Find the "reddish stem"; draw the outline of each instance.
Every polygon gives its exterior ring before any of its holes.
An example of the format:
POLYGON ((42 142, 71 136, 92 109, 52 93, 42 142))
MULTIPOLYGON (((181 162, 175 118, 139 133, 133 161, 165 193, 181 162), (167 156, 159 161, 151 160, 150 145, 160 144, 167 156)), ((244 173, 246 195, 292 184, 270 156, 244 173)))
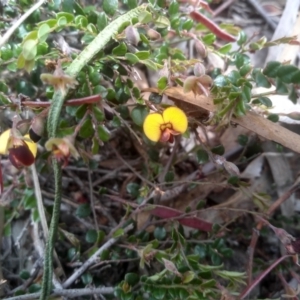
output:
MULTIPOLYGON (((69 106, 75 106, 85 104, 90 104, 95 103, 102 99, 100 95, 91 95, 93 96, 83 97, 85 98, 72 99, 65 101, 64 105, 69 106)), ((52 102, 42 102, 28 101, 24 101, 23 100, 22 105, 32 107, 48 107, 50 106, 52 102)))
POLYGON ((273 269, 280 263, 285 259, 288 257, 290 257, 290 255, 285 255, 281 257, 274 262, 273 262, 271 266, 270 266, 265 270, 253 281, 251 285, 246 287, 244 291, 242 292, 238 298, 240 300, 245 299, 245 298, 255 287, 255 286, 259 284, 266 275, 270 273, 272 269, 273 269))
POLYGON ((231 42, 237 41, 235 40, 237 39, 223 30, 216 24, 209 19, 204 15, 196 11, 193 11, 190 13, 190 17, 195 21, 203 24, 204 25, 213 33, 219 38, 226 41, 231 42))

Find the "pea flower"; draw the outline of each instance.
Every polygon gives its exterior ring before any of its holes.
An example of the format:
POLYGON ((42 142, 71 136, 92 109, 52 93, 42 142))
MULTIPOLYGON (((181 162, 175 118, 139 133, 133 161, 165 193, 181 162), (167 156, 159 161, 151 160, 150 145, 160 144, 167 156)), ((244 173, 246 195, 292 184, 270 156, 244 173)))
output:
POLYGON ((59 90, 63 93, 65 92, 67 88, 75 88, 75 87, 78 83, 75 79, 65 74, 62 68, 61 64, 63 60, 57 62, 57 65, 55 70, 53 74, 48 73, 44 73, 40 75, 40 79, 45 83, 53 86, 55 90, 59 90))
POLYGON ((56 159, 63 162, 63 166, 65 167, 68 163, 68 159, 71 154, 75 159, 78 159, 80 155, 74 146, 74 138, 71 136, 67 136, 63 138, 51 138, 45 143, 45 147, 47 151, 52 151, 52 153, 56 159))
POLYGON ((154 142, 159 142, 157 141, 166 142, 173 142, 174 138, 172 136, 181 134, 185 132, 188 126, 188 122, 186 114, 180 109, 176 107, 170 107, 166 109, 162 113, 152 113, 148 115, 145 119, 143 126, 144 132, 148 139, 154 142))
POLYGON ((28 134, 23 136, 15 129, 9 129, 5 131, 0 135, 0 155, 8 155, 8 157, 13 166, 19 169, 20 168, 29 166, 34 163, 37 152, 37 146, 30 138, 28 134))

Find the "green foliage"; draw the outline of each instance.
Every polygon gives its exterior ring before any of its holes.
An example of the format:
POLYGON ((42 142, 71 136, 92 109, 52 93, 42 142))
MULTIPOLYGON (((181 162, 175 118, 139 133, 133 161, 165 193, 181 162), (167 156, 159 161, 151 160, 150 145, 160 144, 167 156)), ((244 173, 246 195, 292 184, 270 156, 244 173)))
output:
MULTIPOLYGON (((169 168, 164 173, 167 162, 162 163, 160 157, 165 158, 168 145, 161 143, 155 145, 145 138, 143 131, 144 121, 150 111, 162 112, 166 105, 163 93, 174 85, 197 95, 210 96, 216 108, 213 118, 204 121, 223 129, 230 124, 233 117, 242 118, 251 109, 257 106, 267 111, 273 104, 268 94, 253 94, 254 88, 275 86, 276 93, 288 95, 291 101, 296 102, 300 77, 300 70, 295 66, 286 63, 270 62, 263 68, 253 68, 248 54, 278 44, 296 42, 292 37, 270 42, 263 37, 255 41, 250 40, 243 31, 237 32, 233 26, 221 27, 226 32, 237 33, 238 50, 233 50, 232 43, 220 43, 218 34, 193 21, 180 1, 149 1, 140 14, 120 24, 102 48, 97 50, 78 73, 69 69, 96 37, 110 28, 112 22, 129 10, 137 7, 141 3, 135 0, 120 1, 104 0, 101 7, 98 3, 83 7, 76 1, 65 0, 46 3, 19 26, 18 30, 0 50, 0 72, 4 74, 0 82, 0 109, 12 112, 25 120, 20 111, 28 113, 30 126, 36 114, 52 117, 45 106, 33 107, 25 102, 41 99, 53 107, 59 95, 63 94, 62 109, 58 116, 57 138, 73 137, 70 142, 80 157, 79 161, 72 151, 59 157, 62 165, 74 164, 77 169, 99 170, 103 157, 111 157, 111 149, 120 144, 126 149, 128 143, 134 144, 134 151, 126 151, 126 159, 138 153, 142 172, 137 172, 135 163, 126 165, 135 175, 128 181, 124 181, 119 193, 117 184, 109 189, 102 186, 92 191, 96 203, 75 201, 74 217, 81 219, 82 224, 93 224, 95 206, 101 213, 103 230, 88 228, 81 237, 64 229, 63 218, 59 222, 60 241, 70 246, 63 257, 69 262, 84 264, 110 237, 122 242, 102 252, 98 259, 118 266, 129 260, 133 267, 123 268, 127 273, 110 282, 118 299, 219 299, 222 295, 220 283, 233 295, 245 286, 245 273, 225 269, 225 263, 233 257, 233 252, 226 240, 227 233, 219 228, 205 234, 199 229, 189 233, 184 230, 176 217, 156 219, 155 215, 149 215, 148 223, 155 222, 151 229, 139 225, 132 213, 141 202, 138 213, 146 213, 165 204, 158 201, 179 178, 180 162, 188 156, 195 165, 208 163, 214 154, 223 156, 226 149, 221 145, 211 148, 197 145, 187 154, 172 157, 169 168), (145 98, 140 83, 141 79, 139 74, 140 70, 150 72, 160 72, 156 84, 158 91, 145 98), (219 69, 207 70, 202 64, 208 53, 213 53, 223 59, 231 68, 230 73, 219 69), (197 58, 189 57, 177 45, 185 39, 194 41, 197 58), (126 224, 135 224, 129 235, 124 229, 126 224), (53 79, 41 82, 41 74, 45 74, 53 79), (106 211, 112 207, 114 213, 106 219, 106 211), (106 203, 114 200, 120 202, 118 207, 106 203), (79 42, 74 46, 74 35, 79 42)), ((4 237, 12 234, 11 221, 28 213, 35 222, 41 220, 34 189, 28 187, 23 173, 16 191, 20 204, 14 200, 5 207, 4 237)), ((44 148, 38 155, 36 164, 43 180, 52 174, 51 159, 61 149, 57 147, 47 152, 44 148)), ((30 7, 26 0, 18 6, 9 4, 0 8, 4 10, 0 25, 3 30, 10 27, 9 19, 17 17, 30 7)), ((100 286, 109 285, 92 269, 80 276, 80 286, 100 286)), ((192 135, 200 121, 186 107, 182 107, 189 119, 188 135, 192 135)), ((196 209, 189 204, 182 210, 188 215, 207 207, 206 199, 197 199, 196 209)), ((241 183, 238 177, 231 176, 224 181, 238 189, 241 183)), ((48 132, 41 138, 41 148, 56 129, 48 124, 48 132)), ((240 135, 236 140, 245 147, 249 144, 248 136, 240 135)), ((23 293, 40 291, 41 285, 34 283, 23 293)), ((26 269, 19 273, 21 280, 27 280, 30 275, 26 269)), ((278 115, 268 114, 268 119, 276 123, 280 119, 278 115)), ((194 190, 195 182, 186 185, 186 190, 194 190)), ((46 221, 53 213, 49 208, 46 212, 46 221)), ((125 176, 120 170, 120 181, 127 176, 126 169, 125 176)), ((103 175, 103 182, 110 180, 109 175, 103 175)), ((6 184, 15 184, 11 178, 6 184)))

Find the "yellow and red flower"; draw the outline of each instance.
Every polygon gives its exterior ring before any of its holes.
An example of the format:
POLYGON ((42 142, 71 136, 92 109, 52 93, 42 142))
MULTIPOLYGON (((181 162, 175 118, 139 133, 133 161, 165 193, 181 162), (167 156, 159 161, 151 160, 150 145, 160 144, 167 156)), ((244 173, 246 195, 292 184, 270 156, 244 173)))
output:
POLYGON ((30 138, 28 134, 23 136, 15 129, 9 129, 5 131, 0 135, 0 155, 7 155, 10 161, 16 168, 20 168, 29 166, 34 163, 37 152, 37 146, 30 138))
POLYGON ((166 109, 162 113, 152 113, 148 115, 145 119, 143 124, 143 128, 144 132, 148 139, 154 142, 159 142, 157 141, 166 142, 173 142, 173 136, 181 134, 186 131, 188 126, 188 122, 186 114, 180 109, 176 107, 170 107, 166 109))

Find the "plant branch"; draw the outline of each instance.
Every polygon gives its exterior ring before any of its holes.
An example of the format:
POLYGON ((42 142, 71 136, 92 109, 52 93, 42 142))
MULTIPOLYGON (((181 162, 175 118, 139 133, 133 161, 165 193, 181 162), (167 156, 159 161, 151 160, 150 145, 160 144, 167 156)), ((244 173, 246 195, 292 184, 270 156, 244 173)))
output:
MULTIPOLYGON (((99 261, 99 257, 103 252, 104 250, 108 249, 114 244, 118 241, 119 238, 110 238, 107 242, 100 247, 89 259, 66 280, 63 284, 63 288, 67 288, 93 264, 99 261)), ((131 224, 124 228, 124 233, 128 232, 129 230, 133 229, 133 225, 131 224)))
MULTIPOLYGON (((53 294, 53 295, 57 295, 70 298, 75 298, 81 296, 90 295, 109 294, 113 294, 115 288, 111 287, 102 287, 100 288, 92 288, 72 289, 54 289, 53 294)), ((36 299, 40 296, 40 292, 36 292, 38 293, 27 294, 8 298, 2 299, 5 300, 29 300, 36 299)))
POLYGON ((12 25, 10 28, 4 35, 0 41, 0 48, 6 43, 13 34, 27 18, 41 6, 46 2, 45 0, 41 0, 34 5, 27 11, 14 23, 12 25))
MULTIPOLYGON (((147 9, 147 5, 142 5, 121 16, 112 22, 103 30, 95 38, 77 57, 69 66, 66 71, 67 74, 72 77, 76 77, 83 67, 87 65, 99 51, 105 47, 105 46, 118 31, 122 24, 129 21, 133 18, 138 16, 147 9)), ((40 298, 40 300, 47 300, 50 294, 52 286, 53 258, 53 249, 58 225, 62 190, 61 181, 62 171, 61 166, 57 160, 53 158, 52 162, 54 171, 55 187, 55 195, 53 211, 49 233, 49 238, 46 246, 44 266, 44 273, 40 298)), ((47 126, 49 138, 56 137, 57 128, 59 123, 61 111, 66 96, 68 92, 68 88, 63 90, 61 89, 55 91, 48 116, 48 122, 47 126)))
POLYGON ((260 283, 265 276, 270 273, 271 270, 273 269, 280 263, 285 259, 288 257, 290 257, 290 255, 285 255, 281 257, 274 262, 255 279, 250 286, 247 286, 245 290, 241 293, 238 299, 242 300, 243 299, 254 289, 256 285, 260 283))

